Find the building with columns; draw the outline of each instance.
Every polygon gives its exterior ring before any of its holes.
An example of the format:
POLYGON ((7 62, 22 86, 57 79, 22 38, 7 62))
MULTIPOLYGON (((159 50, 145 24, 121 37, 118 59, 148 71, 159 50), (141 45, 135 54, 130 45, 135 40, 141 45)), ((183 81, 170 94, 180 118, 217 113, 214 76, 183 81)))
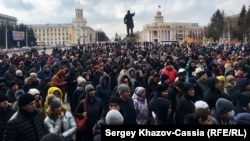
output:
POLYGON ((87 25, 87 21, 85 17, 84 19, 83 13, 83 9, 79 8, 75 8, 75 16, 72 21, 71 23, 53 24, 40 24, 28 25, 28 27, 33 28, 35 36, 37 40, 37 45, 47 45, 52 46, 59 45, 59 46, 63 45, 67 46, 74 45, 85 44, 96 43, 95 30, 87 25))
POLYGON ((17 23, 17 18, 15 17, 3 14, 0 13, 0 23, 8 24, 12 25, 16 25, 17 23))
POLYGON ((162 15, 161 11, 157 11, 155 16, 154 18, 154 22, 150 24, 146 24, 143 26, 143 30, 139 32, 139 42, 154 42, 173 41, 180 41, 187 37, 196 38, 202 39, 203 37, 204 31, 204 27, 199 26, 199 24, 197 23, 192 23, 172 22, 164 22, 164 18, 162 15))

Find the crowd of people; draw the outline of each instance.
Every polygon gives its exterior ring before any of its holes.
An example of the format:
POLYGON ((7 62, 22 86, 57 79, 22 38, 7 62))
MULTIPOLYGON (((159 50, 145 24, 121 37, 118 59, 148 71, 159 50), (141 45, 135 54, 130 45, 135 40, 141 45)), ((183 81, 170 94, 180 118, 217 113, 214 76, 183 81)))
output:
POLYGON ((101 141, 101 125, 108 125, 230 125, 250 124, 250 43, 236 45, 198 46, 162 45, 156 44, 129 46, 125 47, 118 44, 111 46, 101 46, 97 45, 63 49, 55 48, 51 54, 32 52, 27 51, 9 56, 5 54, 0 54, 0 139, 4 141, 40 141, 49 139, 71 141, 101 141), (89 117, 86 130, 82 132, 78 130, 75 118, 89 117), (84 111, 83 99, 86 101, 86 111, 84 111))

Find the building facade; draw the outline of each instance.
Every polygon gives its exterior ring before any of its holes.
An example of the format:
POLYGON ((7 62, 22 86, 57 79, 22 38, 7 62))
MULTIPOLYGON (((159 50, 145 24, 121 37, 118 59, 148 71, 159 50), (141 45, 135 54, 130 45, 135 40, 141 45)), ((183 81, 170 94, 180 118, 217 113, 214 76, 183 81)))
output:
POLYGON ((3 14, 0 13, 0 23, 2 23, 6 24, 7 22, 7 24, 16 25, 17 23, 17 18, 15 17, 3 14))
POLYGON ((28 25, 28 27, 32 28, 34 31, 35 36, 37 40, 37 45, 42 45, 53 46, 57 45, 62 46, 62 45, 67 46, 75 45, 88 44, 95 43, 96 39, 95 35, 95 30, 88 26, 87 25, 87 20, 84 18, 83 13, 83 9, 79 8, 75 9, 75 16, 72 21, 72 23, 62 24, 40 24, 28 25))
POLYGON ((144 25, 143 28, 143 29, 139 34, 139 38, 140 42, 154 42, 173 41, 180 41, 187 37, 195 38, 199 38, 202 39, 204 32, 204 27, 199 26, 199 24, 197 23, 191 23, 171 22, 164 22, 164 18, 159 10, 158 12, 157 10, 156 15, 154 18, 154 23, 144 25))

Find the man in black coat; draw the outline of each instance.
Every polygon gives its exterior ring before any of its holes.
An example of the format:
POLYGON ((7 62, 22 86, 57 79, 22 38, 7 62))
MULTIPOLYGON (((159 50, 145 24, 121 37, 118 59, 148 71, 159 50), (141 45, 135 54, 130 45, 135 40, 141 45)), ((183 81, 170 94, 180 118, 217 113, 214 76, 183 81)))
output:
POLYGON ((8 102, 7 97, 6 95, 2 94, 0 94, 0 141, 4 140, 3 139, 4 131, 7 123, 10 118, 14 113, 15 112, 11 107, 8 102))
POLYGON ((40 114, 36 109, 35 101, 35 97, 33 95, 29 94, 24 94, 19 97, 18 102, 18 106, 19 108, 17 112, 11 117, 6 126, 6 129, 4 135, 4 141, 40 141, 42 137, 48 133, 48 131, 44 125, 44 124, 43 120, 40 114))

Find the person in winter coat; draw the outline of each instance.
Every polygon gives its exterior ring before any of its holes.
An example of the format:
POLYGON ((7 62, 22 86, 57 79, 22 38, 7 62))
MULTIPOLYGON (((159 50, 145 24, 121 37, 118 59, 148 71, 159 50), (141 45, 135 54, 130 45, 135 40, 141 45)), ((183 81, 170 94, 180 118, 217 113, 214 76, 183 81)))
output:
POLYGON ((25 92, 28 92, 29 89, 34 88, 39 89, 41 84, 41 80, 38 78, 36 73, 33 72, 28 75, 30 76, 25 78, 25 83, 22 88, 25 92))
POLYGON ((233 124, 236 125, 249 125, 250 123, 250 93, 248 92, 249 93, 244 93, 240 95, 239 96, 238 102, 236 106, 234 106, 235 116, 233 118, 233 124))
POLYGON ((67 141, 73 141, 73 135, 75 135, 77 129, 75 119, 72 114, 63 107, 61 105, 60 101, 52 101, 50 104, 50 105, 46 112, 47 112, 47 116, 44 121, 44 122, 50 133, 54 133, 61 136, 61 137, 67 141))
POLYGON ((7 124, 4 136, 4 141, 40 141, 41 138, 48 133, 48 131, 44 125, 43 119, 42 118, 40 114, 36 109, 35 104, 35 98, 33 95, 29 94, 24 94, 19 97, 18 102, 19 109, 18 110, 10 119, 7 124))
POLYGON ((155 114, 155 118, 153 115, 153 122, 150 124, 157 125, 174 125, 173 116, 172 111, 173 113, 171 106, 171 101, 167 99, 162 97, 158 97, 155 102, 156 102, 154 111, 151 111, 155 114))
POLYGON ((231 100, 229 96, 230 95, 225 94, 221 89, 223 86, 221 82, 215 77, 209 77, 207 80, 207 84, 209 88, 209 89, 206 90, 203 96, 203 100, 207 102, 209 106, 212 113, 213 115, 214 113, 215 105, 216 101, 220 98, 225 98, 229 100, 231 100))
POLYGON ((149 114, 148 103, 146 97, 146 89, 142 87, 137 87, 136 86, 135 91, 132 96, 132 99, 134 104, 136 115, 136 121, 138 125, 147 125, 148 123, 149 118, 149 114))
POLYGON ((11 107, 8 102, 7 96, 5 95, 0 94, 0 141, 2 141, 5 129, 6 126, 8 121, 14 113, 15 112, 11 107))
POLYGON ((104 118, 100 119, 95 125, 93 128, 93 132, 94 136, 93 141, 101 141, 101 126, 104 125, 122 125, 124 121, 123 115, 119 112, 119 110, 114 109, 110 109, 104 118))
POLYGON ((66 91, 66 87, 67 81, 66 83, 64 76, 65 78, 66 73, 65 69, 60 69, 55 75, 54 74, 52 78, 53 86, 59 87, 58 88, 61 90, 62 94, 62 99, 64 102, 64 99, 66 91))
POLYGON ((92 141, 94 136, 93 135, 92 129, 96 122, 101 118, 103 107, 102 101, 98 98, 95 95, 95 89, 93 85, 91 84, 89 84, 85 86, 86 99, 85 97, 85 99, 87 112, 84 112, 84 105, 83 100, 79 103, 75 111, 75 117, 82 118, 85 116, 89 117, 88 118, 87 126, 85 132, 77 131, 76 136, 76 141, 83 141, 81 140, 88 141, 92 141))
POLYGON ((44 100, 40 94, 39 90, 34 88, 31 88, 28 92, 28 94, 34 95, 35 96, 36 106, 37 110, 39 111, 43 118, 45 118, 45 114, 43 113, 45 113, 44 108, 44 100))
POLYGON ((84 88, 86 83, 86 79, 81 76, 80 75, 77 79, 77 87, 74 91, 72 95, 73 95, 71 100, 70 103, 71 111, 74 113, 76 109, 78 104, 79 104, 79 100, 80 96, 84 95, 83 99, 84 98, 86 98, 85 90, 84 88))
POLYGON ((121 104, 122 110, 123 108, 125 113, 124 120, 124 124, 127 125, 134 125, 138 124, 136 122, 136 114, 135 107, 133 101, 131 97, 131 93, 130 88, 127 84, 120 84, 117 89, 118 91, 119 97, 121 100, 121 104))
POLYGON ((178 125, 183 125, 184 123, 184 119, 187 114, 191 114, 195 112, 195 105, 194 103, 199 100, 201 100, 201 98, 199 96, 195 95, 194 87, 191 83, 187 82, 186 81, 183 85, 183 88, 184 94, 179 100, 177 104, 176 110, 175 113, 175 123, 178 125))
POLYGON ((45 112, 48 108, 50 104, 51 100, 55 99, 53 98, 58 98, 60 100, 61 104, 61 105, 65 107, 64 103, 62 99, 62 91, 57 87, 53 87, 55 86, 51 87, 48 89, 48 93, 44 104, 44 110, 45 112))
POLYGON ((108 103, 111 96, 112 91, 110 85, 111 80, 109 76, 110 75, 106 75, 106 74, 100 77, 100 82, 96 87, 96 96, 102 100, 104 106, 108 106, 108 103))
POLYGON ((219 98, 216 102, 215 113, 216 111, 215 116, 216 120, 217 120, 216 124, 219 125, 233 125, 233 121, 232 120, 235 115, 233 103, 229 100, 224 98, 219 98))

